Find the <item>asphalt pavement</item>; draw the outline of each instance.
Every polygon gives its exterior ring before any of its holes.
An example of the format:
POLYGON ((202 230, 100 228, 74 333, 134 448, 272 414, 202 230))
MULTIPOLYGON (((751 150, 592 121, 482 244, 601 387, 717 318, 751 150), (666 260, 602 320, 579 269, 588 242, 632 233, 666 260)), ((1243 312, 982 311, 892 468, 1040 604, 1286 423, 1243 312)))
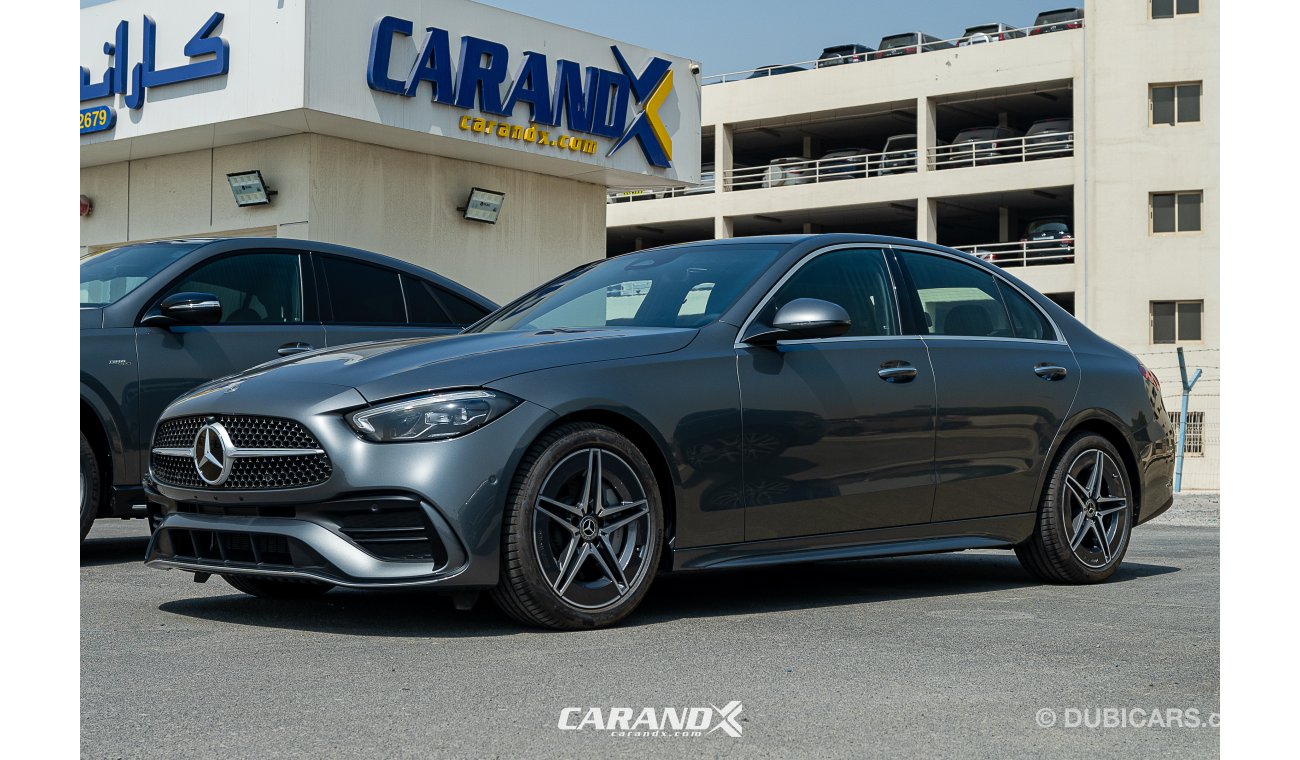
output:
POLYGON ((143 567, 147 528, 142 521, 99 521, 81 551, 81 748, 88 758, 579 757, 669 756, 788 757, 1176 757, 1217 757, 1219 693, 1219 544, 1217 500, 1195 500, 1136 531, 1126 561, 1110 583, 1084 587, 1049 586, 1032 581, 1009 552, 977 552, 659 577, 640 609, 617 629, 572 633, 521 629, 484 598, 469 612, 456 612, 447 598, 427 592, 367 593, 337 590, 310 602, 269 602, 242 595, 216 577, 200 586, 188 574, 143 567), (702 736, 623 736, 593 728, 559 729, 612 709, 725 707, 739 700, 739 738, 717 729, 702 736))

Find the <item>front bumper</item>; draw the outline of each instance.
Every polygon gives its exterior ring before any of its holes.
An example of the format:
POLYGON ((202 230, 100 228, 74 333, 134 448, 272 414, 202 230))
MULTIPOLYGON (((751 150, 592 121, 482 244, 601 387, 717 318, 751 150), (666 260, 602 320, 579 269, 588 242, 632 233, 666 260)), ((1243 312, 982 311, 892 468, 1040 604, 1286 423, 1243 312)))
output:
MULTIPOLYGON (((318 438, 334 468, 326 482, 303 488, 260 490, 189 489, 167 485, 150 476, 144 481, 152 515, 162 518, 147 550, 146 565, 155 568, 173 568, 196 573, 241 574, 318 580, 355 589, 436 586, 459 589, 486 588, 497 584, 500 538, 505 495, 515 467, 532 440, 556 418, 548 409, 525 402, 490 424, 463 437, 442 441, 379 444, 359 439, 335 411, 294 417, 318 438)), ((199 413, 228 414, 276 413, 243 404, 237 409, 202 408, 199 413)), ((190 409, 170 409, 168 416, 197 413, 190 409)))

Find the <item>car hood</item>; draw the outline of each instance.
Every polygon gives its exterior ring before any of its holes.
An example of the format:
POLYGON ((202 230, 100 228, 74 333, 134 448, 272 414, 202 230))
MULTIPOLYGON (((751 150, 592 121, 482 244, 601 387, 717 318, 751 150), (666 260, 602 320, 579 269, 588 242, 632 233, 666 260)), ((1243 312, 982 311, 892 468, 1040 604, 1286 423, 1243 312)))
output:
POLYGON ((502 378, 553 367, 637 357, 670 352, 686 347, 699 332, 691 328, 610 328, 473 333, 353 344, 317 351, 254 368, 217 383, 227 383, 240 378, 248 385, 296 383, 311 383, 353 387, 369 402, 441 388, 486 386, 502 378))

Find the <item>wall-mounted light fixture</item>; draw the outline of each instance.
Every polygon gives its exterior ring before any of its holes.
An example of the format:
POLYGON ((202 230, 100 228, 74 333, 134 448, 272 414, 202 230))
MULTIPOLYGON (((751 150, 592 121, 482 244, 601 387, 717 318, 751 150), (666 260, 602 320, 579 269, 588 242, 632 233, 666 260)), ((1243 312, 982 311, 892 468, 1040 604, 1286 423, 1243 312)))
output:
POLYGON ((464 219, 492 224, 496 223, 500 215, 505 195, 504 193, 477 188, 472 188, 466 206, 458 208, 464 215, 464 219))
POLYGON ((270 196, 277 194, 277 192, 268 188, 259 169, 250 171, 238 172, 226 174, 236 203, 240 207, 266 205, 270 204, 270 196))

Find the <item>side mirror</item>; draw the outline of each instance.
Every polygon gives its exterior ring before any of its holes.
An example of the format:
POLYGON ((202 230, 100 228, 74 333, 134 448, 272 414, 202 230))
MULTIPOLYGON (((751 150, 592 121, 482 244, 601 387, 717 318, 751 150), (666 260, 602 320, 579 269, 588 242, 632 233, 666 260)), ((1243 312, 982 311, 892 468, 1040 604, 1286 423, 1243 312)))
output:
POLYGON ((218 297, 210 293, 192 292, 183 292, 167 296, 160 302, 157 313, 147 314, 140 323, 146 326, 168 327, 180 324, 214 324, 220 321, 222 314, 222 307, 218 297))
POLYGON ((834 303, 818 299, 801 298, 790 301, 778 310, 770 326, 753 324, 742 341, 751 345, 770 346, 781 340, 825 338, 838 337, 847 332, 851 325, 850 317, 844 308, 834 303))

